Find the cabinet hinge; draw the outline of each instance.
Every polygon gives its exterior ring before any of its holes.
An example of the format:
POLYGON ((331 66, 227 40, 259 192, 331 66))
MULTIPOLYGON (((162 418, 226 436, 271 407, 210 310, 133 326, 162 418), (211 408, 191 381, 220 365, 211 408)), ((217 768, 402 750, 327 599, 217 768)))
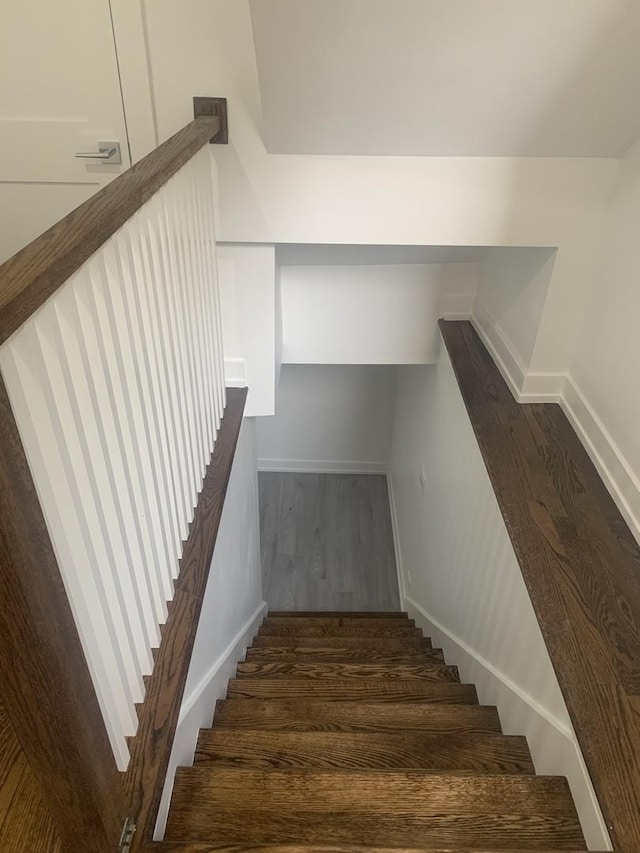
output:
POLYGON ((136 823, 134 818, 129 817, 125 820, 119 844, 119 849, 120 853, 130 853, 133 837, 136 830, 136 823))

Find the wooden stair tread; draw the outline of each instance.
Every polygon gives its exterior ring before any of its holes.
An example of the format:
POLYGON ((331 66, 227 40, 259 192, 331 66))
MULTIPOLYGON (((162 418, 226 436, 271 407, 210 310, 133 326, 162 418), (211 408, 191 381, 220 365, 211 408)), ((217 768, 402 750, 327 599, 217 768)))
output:
POLYGON ((266 842, 296 841, 300 838, 321 843, 355 840, 364 844, 415 844, 417 837, 424 845, 487 844, 569 848, 585 844, 566 780, 557 777, 480 775, 476 776, 434 775, 414 771, 364 771, 250 770, 204 767, 178 768, 167 829, 167 839, 218 840, 242 840, 266 842))
POLYGON ((200 732, 195 757, 196 766, 213 763, 256 768, 310 768, 327 769, 338 768, 417 769, 441 771, 463 771, 499 774, 535 774, 526 738, 493 734, 489 735, 429 735, 423 732, 350 733, 346 732, 294 732, 208 729, 200 732))
POLYGON ((351 635, 306 637, 275 635, 263 635, 259 634, 253 639, 252 648, 267 648, 275 646, 279 648, 288 647, 295 648, 300 646, 306 648, 318 647, 323 649, 337 647, 347 650, 356 650, 363 649, 372 650, 399 651, 405 649, 431 649, 431 640, 415 634, 398 636, 349 636, 351 635))
POLYGON ((402 647, 396 650, 390 650, 382 648, 352 648, 336 646, 320 646, 310 647, 303 645, 289 647, 285 646, 272 646, 247 649, 246 661, 264 661, 303 662, 310 659, 319 662, 355 663, 377 662, 382 663, 412 663, 423 661, 445 662, 443 651, 439 649, 414 647, 402 647))
POLYGON ((270 626, 274 627, 278 626, 294 628, 317 627, 335 628, 340 627, 365 627, 372 630, 379 628, 389 628, 398 629, 415 627, 415 621, 407 616, 399 617, 395 616, 387 616, 378 614, 352 615, 336 613, 329 615, 321 615, 307 616, 295 614, 280 616, 270 614, 263 620, 262 627, 270 626))
POLYGON ((405 623, 395 625, 387 623, 378 625, 376 620, 362 620, 359 624, 349 623, 341 625, 327 624, 309 620, 295 624, 287 621, 283 624, 273 624, 265 621, 259 630, 258 635, 263 636, 323 637, 328 636, 340 637, 379 638, 385 637, 396 638, 412 637, 422 639, 421 629, 405 625, 405 623))
MULTIPOLYGON (((237 843, 221 842, 216 843, 200 842, 190 843, 165 841, 156 842, 143 853, 157 853, 454 853, 451 848, 403 847, 399 846, 387 847, 346 844, 302 844, 298 843, 282 844, 237 843)), ((551 849, 547 847, 534 850, 521 848, 500 848, 483 846, 482 848, 475 847, 472 853, 589 853, 585 847, 560 850, 557 848, 551 849)), ((591 853, 604 853, 604 851, 591 851, 591 853)), ((459 846, 457 851, 464 851, 459 846)))
POLYGON ((437 704, 350 702, 326 702, 303 699, 286 701, 255 699, 228 699, 218 701, 214 718, 214 727, 302 731, 388 731, 407 730, 456 734, 478 734, 501 733, 501 727, 496 707, 467 704, 437 704))
POLYGON ((457 667, 435 662, 400 664, 319 662, 312 661, 298 662, 287 662, 259 661, 240 663, 237 668, 237 678, 296 679, 304 678, 320 680, 325 679, 371 679, 444 681, 460 683, 457 667))
POLYGON ((296 611, 269 611, 268 618, 336 618, 349 619, 353 618, 398 619, 409 620, 409 614, 405 611, 296 611))
POLYGON ((218 701, 212 728, 200 731, 193 767, 177 769, 165 840, 157 853, 425 853, 547 851, 586 851, 572 796, 564 777, 537 777, 525 737, 503 735, 496 707, 479 706, 475 685, 459 683, 458 672, 403 613, 277 613, 268 616, 228 687, 227 699, 218 701))
POLYGON ((436 702, 477 704, 477 693, 474 685, 413 679, 372 679, 356 678, 352 679, 326 678, 266 678, 244 677, 230 680, 227 694, 228 698, 273 698, 277 699, 310 698, 338 701, 436 702))

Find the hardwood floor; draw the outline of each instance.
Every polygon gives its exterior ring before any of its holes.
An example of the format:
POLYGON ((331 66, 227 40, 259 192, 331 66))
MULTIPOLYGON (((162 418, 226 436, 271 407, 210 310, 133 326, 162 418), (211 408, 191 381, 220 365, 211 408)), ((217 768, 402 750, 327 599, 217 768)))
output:
POLYGON ((260 472, 259 482, 263 579, 263 594, 271 610, 394 611, 400 608, 387 484, 384 475, 316 474, 297 474, 274 472, 260 472))
POLYGON ((640 549, 559 404, 517 404, 493 361, 469 322, 442 322, 441 327, 458 383, 524 578, 615 848, 622 851, 640 851, 640 549))
POLYGON ((0 850, 4 853, 58 853, 62 850, 58 837, 35 779, 0 699, 0 850))

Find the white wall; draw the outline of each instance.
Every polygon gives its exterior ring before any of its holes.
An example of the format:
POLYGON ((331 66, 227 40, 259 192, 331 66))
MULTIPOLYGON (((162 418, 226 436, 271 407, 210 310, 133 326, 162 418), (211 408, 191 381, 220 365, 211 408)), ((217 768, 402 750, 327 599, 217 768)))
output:
POLYGON ((222 94, 229 98, 230 146, 213 146, 220 173, 220 239, 230 242, 398 244, 453 246, 540 246, 560 247, 531 365, 538 372, 567 369, 582 289, 593 262, 594 245, 618 164, 608 159, 461 157, 376 157, 268 155, 261 136, 261 104, 248 0, 186 0, 178 6, 171 0, 145 2, 156 119, 161 140, 191 120, 191 97, 198 93, 222 94))
POLYGON ((640 219, 640 138, 623 159, 597 263, 585 288, 583 298, 587 305, 585 321, 581 328, 564 393, 565 409, 577 428, 640 543, 640 383, 637 375, 640 362, 640 337, 638 333, 638 319, 640 315, 640 242, 638 238, 638 223, 640 219))
POLYGON ((221 311, 225 365, 225 378, 228 384, 242 387, 248 384, 249 390, 245 413, 247 417, 274 414, 275 402, 277 347, 277 322, 276 318, 277 300, 275 273, 275 250, 273 245, 230 245, 218 244, 218 269, 220 285, 221 311))
POLYGON ((281 271, 283 326, 283 362, 288 363, 345 364, 392 364, 433 362, 436 353, 437 323, 445 296, 456 309, 470 315, 475 281, 467 268, 476 265, 454 264, 449 271, 447 265, 431 264, 384 265, 335 265, 282 266, 281 271))
POLYGON ((596 849, 610 849, 604 825, 542 635, 485 468, 443 343, 437 366, 399 367, 390 474, 392 505, 403 606, 459 666, 463 681, 475 682, 483 704, 497 704, 505 733, 527 735, 538 773, 567 775, 588 842, 596 849), (419 480, 422 469, 425 476, 424 494, 419 480))
POLYGON ((473 310, 474 322, 483 336, 489 339, 505 363, 520 391, 525 377, 529 370, 556 256, 556 251, 552 249, 514 248, 491 248, 487 253, 480 266, 480 279, 473 310))
POLYGON ((269 150, 280 154, 367 154, 573 156, 618 156, 640 130, 634 98, 640 86, 637 40, 640 29, 640 6, 631 0, 375 0, 250 0, 259 70, 265 129, 269 150))
POLYGON ((261 469, 307 471, 387 471, 392 427, 396 369, 391 366, 326 365, 283 365, 277 399, 276 417, 258 419, 258 464, 261 469))
POLYGON ((236 665, 250 643, 266 610, 266 605, 262 599, 255 427, 254 419, 245 419, 242 425, 216 543, 186 684, 181 710, 158 819, 156 838, 161 839, 168 810, 176 767, 192 764, 197 735, 200 727, 210 727, 216 700, 225 696, 228 681, 234 674, 236 665))

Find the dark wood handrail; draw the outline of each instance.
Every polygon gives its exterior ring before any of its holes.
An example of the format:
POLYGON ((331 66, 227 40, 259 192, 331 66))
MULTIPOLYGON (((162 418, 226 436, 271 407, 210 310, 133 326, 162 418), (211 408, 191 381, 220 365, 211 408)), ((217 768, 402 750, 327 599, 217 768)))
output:
POLYGON ((217 135, 222 125, 219 117, 199 117, 193 121, 69 214, 0 266, 0 345, 4 342, 146 202, 202 147, 217 135))

